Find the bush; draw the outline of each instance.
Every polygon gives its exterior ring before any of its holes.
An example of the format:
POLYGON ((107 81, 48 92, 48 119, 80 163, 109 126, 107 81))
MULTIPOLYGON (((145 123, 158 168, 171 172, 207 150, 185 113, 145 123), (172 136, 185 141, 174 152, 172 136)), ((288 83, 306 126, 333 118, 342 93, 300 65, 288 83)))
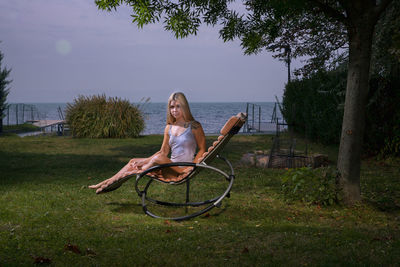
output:
MULTIPOLYGON (((286 85, 283 100, 283 114, 286 121, 294 132, 301 134, 313 141, 329 144, 338 144, 340 140, 341 129, 343 117, 343 109, 347 70, 343 66, 333 71, 327 72, 321 71, 305 78, 292 81, 286 85)), ((386 77, 379 75, 373 75, 370 80, 370 87, 368 97, 368 103, 366 107, 366 121, 364 135, 364 153, 371 155, 378 155, 382 157, 395 156, 400 156, 400 76, 386 77)))
POLYGON ((289 169, 286 174, 282 178, 282 183, 281 188, 285 198, 288 201, 301 201, 310 204, 316 204, 328 206, 338 202, 340 198, 339 191, 337 185, 337 172, 331 167, 325 167, 314 169, 307 167, 295 169, 289 169))
POLYGON ((105 95, 89 96, 90 97, 80 96, 74 100, 73 104, 67 104, 66 115, 66 120, 74 137, 105 138, 116 138, 137 137, 144 128, 144 121, 143 116, 138 107, 129 103, 129 101, 120 99, 116 97, 107 99, 105 95))
POLYGON ((364 144, 365 152, 372 155, 377 154, 383 158, 393 156, 400 156, 400 89, 400 78, 398 77, 385 78, 381 76, 375 76, 371 78, 370 86, 369 99, 366 112, 366 125, 364 139, 364 144))
POLYGON ((310 77, 292 81, 286 85, 283 98, 283 115, 286 121, 295 132, 302 134, 314 141, 321 142, 327 144, 335 144, 339 143, 343 116, 343 111, 344 95, 346 83, 346 69, 342 68, 338 68, 337 70, 329 72, 321 71, 314 74, 310 77))

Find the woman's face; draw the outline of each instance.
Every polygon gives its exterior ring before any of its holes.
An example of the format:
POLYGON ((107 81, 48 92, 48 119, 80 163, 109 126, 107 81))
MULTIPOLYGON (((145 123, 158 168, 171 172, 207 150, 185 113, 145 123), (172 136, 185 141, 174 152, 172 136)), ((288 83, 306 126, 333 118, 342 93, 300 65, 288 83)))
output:
POLYGON ((183 113, 180 102, 177 100, 172 100, 170 103, 169 109, 172 116, 177 120, 183 119, 183 113))

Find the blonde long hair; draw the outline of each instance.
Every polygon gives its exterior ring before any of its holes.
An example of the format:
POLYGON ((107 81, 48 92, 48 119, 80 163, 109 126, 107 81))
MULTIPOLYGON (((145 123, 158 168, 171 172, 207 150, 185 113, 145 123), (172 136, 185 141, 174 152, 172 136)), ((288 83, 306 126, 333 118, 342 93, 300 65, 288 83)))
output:
POLYGON ((188 102, 185 96, 182 92, 175 92, 170 95, 170 96, 168 100, 167 109, 167 124, 173 124, 175 121, 175 119, 170 112, 170 105, 172 101, 178 101, 180 104, 181 108, 183 112, 183 117, 186 122, 194 121, 188 102))

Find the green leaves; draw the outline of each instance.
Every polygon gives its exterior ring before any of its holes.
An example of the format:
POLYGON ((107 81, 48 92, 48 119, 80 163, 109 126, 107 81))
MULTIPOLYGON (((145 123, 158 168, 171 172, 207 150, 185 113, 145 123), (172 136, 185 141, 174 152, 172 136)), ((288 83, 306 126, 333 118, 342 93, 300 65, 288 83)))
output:
POLYGON ((192 34, 197 34, 198 27, 199 27, 201 22, 199 18, 196 16, 195 12, 191 12, 189 7, 183 7, 183 6, 172 11, 169 15, 164 21, 165 29, 174 32, 175 38, 183 38, 188 36, 192 34))
POLYGON ((208 1, 199 0, 197 1, 180 1, 177 4, 175 1, 153 0, 96 0, 95 3, 99 9, 108 11, 115 10, 119 6, 123 4, 129 5, 132 9, 132 22, 136 24, 139 28, 143 28, 144 25, 157 22, 162 18, 165 30, 172 31, 176 38, 183 38, 193 34, 196 35, 201 22, 201 13, 209 13, 207 23, 217 23, 218 11, 227 5, 225 1, 213 1, 213 3, 208 6, 208 1))
POLYGON ((136 4, 132 6, 132 7, 134 14, 130 16, 134 17, 133 18, 132 22, 137 24, 139 28, 143 28, 143 25, 146 25, 150 23, 154 23, 154 22, 158 21, 158 17, 155 13, 155 7, 147 0, 141 0, 136 2, 136 4))
POLYGON ((138 107, 131 104, 126 100, 122 100, 116 97, 107 99, 105 95, 97 95, 86 97, 81 95, 71 104, 67 104, 66 119, 68 124, 69 124, 73 137, 106 138, 115 138, 138 137, 140 133, 144 128, 144 121, 143 116, 138 107))
POLYGON ((339 191, 336 183, 337 173, 332 167, 326 167, 315 169, 307 167, 296 169, 289 169, 285 175, 281 179, 281 189, 287 201, 300 201, 311 204, 316 204, 328 206, 338 202, 340 199, 339 191))
POLYGON ((112 9, 116 10, 116 7, 124 3, 124 2, 128 2, 130 1, 118 0, 95 0, 95 4, 97 5, 99 9, 104 10, 111 11, 112 9))

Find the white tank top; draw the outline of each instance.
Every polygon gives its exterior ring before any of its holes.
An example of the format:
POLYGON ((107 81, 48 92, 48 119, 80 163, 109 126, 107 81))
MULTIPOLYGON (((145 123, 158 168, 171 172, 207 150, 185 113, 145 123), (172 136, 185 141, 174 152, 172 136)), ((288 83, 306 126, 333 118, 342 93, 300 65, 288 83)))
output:
POLYGON ((171 134, 171 130, 172 126, 170 126, 169 133, 169 143, 171 150, 171 162, 192 162, 194 158, 194 155, 196 151, 197 144, 194 136, 191 129, 191 123, 189 126, 181 135, 177 136, 171 134))

